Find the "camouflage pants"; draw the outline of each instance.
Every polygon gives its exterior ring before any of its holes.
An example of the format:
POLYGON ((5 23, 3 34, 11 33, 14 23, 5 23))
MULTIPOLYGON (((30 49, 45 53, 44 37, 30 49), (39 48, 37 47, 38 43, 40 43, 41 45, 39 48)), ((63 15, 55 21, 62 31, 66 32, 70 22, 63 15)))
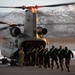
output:
POLYGON ((23 58, 19 58, 19 66, 22 67, 23 67, 24 62, 24 58, 22 57, 23 58))

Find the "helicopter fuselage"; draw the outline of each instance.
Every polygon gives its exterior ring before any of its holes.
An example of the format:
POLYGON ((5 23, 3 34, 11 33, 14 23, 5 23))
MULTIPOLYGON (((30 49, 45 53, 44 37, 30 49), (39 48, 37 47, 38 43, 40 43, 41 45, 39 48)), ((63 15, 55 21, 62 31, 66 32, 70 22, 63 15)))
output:
POLYGON ((2 47, 1 54, 5 57, 12 59, 17 59, 18 57, 18 52, 21 47, 25 48, 24 49, 24 53, 26 53, 27 50, 31 50, 29 49, 33 47, 34 48, 40 47, 41 45, 45 48, 47 42, 45 38, 43 38, 43 34, 45 30, 46 32, 46 29, 42 29, 42 27, 40 31, 39 28, 37 31, 36 20, 36 13, 33 13, 29 10, 28 10, 24 13, 26 13, 25 20, 24 28, 24 32, 21 33, 20 29, 19 31, 19 28, 15 27, 11 27, 9 28, 7 38, 10 38, 6 40, 5 40, 2 47), (19 32, 16 31, 18 30, 19 32), (42 34, 37 34, 40 33, 42 34))

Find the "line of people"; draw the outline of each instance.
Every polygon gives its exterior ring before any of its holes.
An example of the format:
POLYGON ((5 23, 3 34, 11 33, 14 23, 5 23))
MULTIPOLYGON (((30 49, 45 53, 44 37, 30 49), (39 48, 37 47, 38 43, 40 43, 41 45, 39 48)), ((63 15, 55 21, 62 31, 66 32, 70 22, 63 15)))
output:
POLYGON ((58 70, 59 68, 58 62, 59 62, 61 69, 62 72, 64 68, 63 69, 64 63, 64 59, 65 61, 65 65, 69 73, 70 71, 70 63, 71 57, 74 58, 74 56, 73 52, 66 47, 63 49, 61 45, 59 49, 58 49, 53 46, 52 47, 50 50, 51 55, 50 53, 52 59, 51 63, 52 67, 53 70, 53 64, 55 60, 57 67, 58 70))
POLYGON ((61 45, 59 49, 55 48, 55 46, 52 46, 52 47, 49 51, 48 48, 44 48, 42 45, 39 47, 33 47, 29 48, 26 52, 24 52, 25 54, 24 58, 24 62, 25 62, 30 65, 34 65, 37 66, 38 64, 39 68, 44 68, 42 67, 47 68, 48 67, 52 69, 54 68, 54 61, 55 61, 57 68, 58 69, 59 69, 59 65, 60 63, 61 71, 63 71, 64 67, 63 69, 64 60, 65 58, 65 64, 68 71, 69 73, 70 71, 69 67, 70 69, 70 64, 71 56, 73 59, 74 56, 71 50, 70 50, 66 47, 63 49, 61 45))

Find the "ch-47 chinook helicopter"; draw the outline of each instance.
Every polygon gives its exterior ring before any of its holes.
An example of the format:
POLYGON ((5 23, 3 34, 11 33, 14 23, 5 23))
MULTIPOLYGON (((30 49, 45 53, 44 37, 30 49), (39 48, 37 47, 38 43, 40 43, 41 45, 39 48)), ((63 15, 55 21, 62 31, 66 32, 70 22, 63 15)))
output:
POLYGON ((46 47, 47 43, 48 43, 46 39, 47 38, 42 37, 47 33, 47 29, 46 28, 38 27, 36 25, 36 16, 37 10, 38 8, 47 7, 55 7, 62 6, 71 5, 75 4, 75 2, 71 3, 66 3, 60 4, 48 5, 36 6, 38 5, 34 6, 24 6, 14 7, 0 6, 0 8, 11 8, 24 9, 22 10, 26 9, 25 14, 26 12, 25 19, 25 24, 24 25, 20 24, 13 24, 1 21, 0 20, 0 24, 6 24, 10 26, 8 27, 4 27, 0 29, 1 30, 9 29, 7 33, 10 35, 6 36, 7 40, 6 38, 3 44, 3 46, 1 52, 1 53, 3 56, 11 59, 11 64, 13 62, 14 64, 14 59, 16 59, 17 61, 18 55, 18 51, 22 46, 24 49, 24 53, 26 51, 28 46, 30 47, 28 48, 32 48, 30 46, 36 47, 40 47, 42 45, 44 47, 46 47), (17 26, 24 26, 24 31, 22 34, 20 28, 17 26))

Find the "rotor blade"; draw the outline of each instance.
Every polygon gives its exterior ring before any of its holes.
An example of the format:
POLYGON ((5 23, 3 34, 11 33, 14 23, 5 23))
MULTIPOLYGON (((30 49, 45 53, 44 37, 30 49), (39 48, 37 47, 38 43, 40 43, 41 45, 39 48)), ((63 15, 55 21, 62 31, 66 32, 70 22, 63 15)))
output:
POLYGON ((7 37, 4 37, 0 38, 1 39, 5 40, 12 39, 7 37))
POLYGON ((3 30, 7 29, 9 26, 1 28, 0 27, 0 31, 3 30))
POLYGON ((24 24, 12 24, 12 26, 24 26, 24 24))
POLYGON ((0 6, 0 8, 22 8, 22 6, 16 7, 4 6, 0 6))
POLYGON ((2 24, 13 25, 13 24, 9 22, 9 23, 1 21, 0 20, 0 24, 2 24))
POLYGON ((0 24, 6 24, 10 26, 24 26, 24 24, 14 24, 1 21, 0 20, 0 24))
POLYGON ((75 25, 75 23, 50 23, 46 24, 40 23, 42 24, 36 24, 39 25, 75 25))
POLYGON ((18 6, 14 7, 6 6, 0 6, 0 8, 14 8, 23 9, 27 9, 36 8, 37 9, 43 7, 56 7, 60 6, 71 5, 75 4, 75 2, 70 2, 72 3, 65 3, 59 4, 49 5, 37 6, 38 5, 32 6, 18 6))
POLYGON ((6 22, 0 21, 0 24, 8 24, 6 22))
MULTIPOLYGON (((7 27, 0 28, 0 31, 3 30, 7 29, 9 26, 5 26, 7 27)), ((25 26, 22 24, 16 24, 18 25, 13 24, 12 26, 25 26)))
POLYGON ((71 2, 73 3, 64 3, 60 4, 48 5, 38 6, 41 7, 55 7, 62 6, 71 5, 75 4, 75 2, 71 2))

